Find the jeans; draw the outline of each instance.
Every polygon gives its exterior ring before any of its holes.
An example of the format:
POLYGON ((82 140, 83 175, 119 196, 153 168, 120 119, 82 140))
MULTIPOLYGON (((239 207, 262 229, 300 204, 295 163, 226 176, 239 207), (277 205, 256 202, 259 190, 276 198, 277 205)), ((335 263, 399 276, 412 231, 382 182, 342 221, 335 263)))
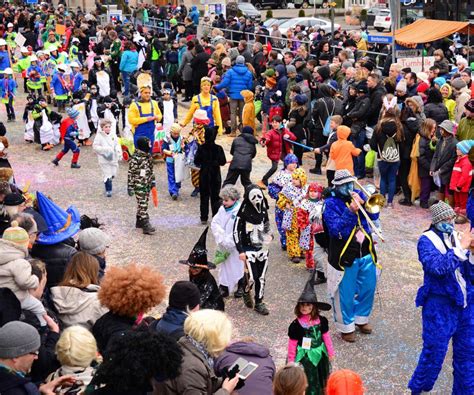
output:
POLYGON ((121 73, 124 86, 124 96, 129 96, 130 92, 130 77, 131 73, 122 71, 121 73))
POLYGON ((151 61, 152 80, 153 88, 153 93, 157 93, 161 91, 161 86, 163 73, 161 63, 159 60, 153 60, 155 61, 151 61))
POLYGON ((235 169, 233 170, 229 169, 225 180, 223 184, 223 186, 228 185, 228 184, 235 185, 240 175, 240 180, 242 185, 244 188, 249 185, 251 184, 250 175, 250 171, 235 169))
POLYGON ((420 203, 428 203, 431 191, 432 182, 432 178, 431 176, 428 176, 424 177, 420 177, 421 186, 420 197, 420 203))
POLYGON ((351 140, 357 149, 358 148, 362 150, 359 156, 353 158, 354 166, 354 173, 357 178, 363 178, 366 176, 365 167, 365 157, 366 153, 363 149, 365 142, 366 136, 366 132, 365 128, 359 132, 357 136, 351 136, 351 140))
POLYGON ((5 103, 6 110, 7 114, 8 120, 14 120, 15 118, 15 113, 13 105, 13 97, 9 97, 8 103, 5 103))
POLYGON ((236 131, 238 126, 237 121, 237 116, 239 119, 239 123, 242 123, 242 113, 244 104, 243 100, 234 99, 230 99, 231 124, 231 131, 234 132, 236 131))
POLYGON ((380 193, 385 196, 386 196, 388 192, 388 203, 392 203, 395 194, 396 188, 396 181, 397 173, 401 162, 391 162, 379 161, 378 165, 380 173, 380 193))

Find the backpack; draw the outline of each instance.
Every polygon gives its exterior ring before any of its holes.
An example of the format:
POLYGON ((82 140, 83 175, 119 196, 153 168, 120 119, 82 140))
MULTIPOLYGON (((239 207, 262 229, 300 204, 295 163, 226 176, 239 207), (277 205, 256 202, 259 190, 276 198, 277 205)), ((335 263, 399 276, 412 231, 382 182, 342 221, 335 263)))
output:
POLYGON ((400 157, 398 148, 397 144, 394 139, 395 135, 395 134, 392 136, 387 136, 387 140, 384 144, 382 151, 380 153, 380 147, 379 150, 379 154, 381 158, 383 161, 392 163, 400 161, 400 157))
POLYGON ((328 106, 327 105, 325 100, 321 99, 326 109, 327 115, 328 115, 325 122, 323 123, 320 117, 319 118, 320 123, 323 128, 323 130, 322 132, 325 137, 329 136, 329 135, 331 131, 330 122, 335 110, 335 102, 331 114, 329 114, 328 106))

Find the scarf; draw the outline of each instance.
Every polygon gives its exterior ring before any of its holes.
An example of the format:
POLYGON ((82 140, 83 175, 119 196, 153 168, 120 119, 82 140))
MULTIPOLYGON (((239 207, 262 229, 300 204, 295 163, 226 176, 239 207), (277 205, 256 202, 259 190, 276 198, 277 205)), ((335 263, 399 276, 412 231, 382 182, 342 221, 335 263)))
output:
POLYGON ((212 370, 214 367, 214 360, 210 355, 203 344, 195 340, 195 339, 188 335, 186 335, 186 339, 190 341, 193 345, 202 355, 205 359, 209 365, 212 370))

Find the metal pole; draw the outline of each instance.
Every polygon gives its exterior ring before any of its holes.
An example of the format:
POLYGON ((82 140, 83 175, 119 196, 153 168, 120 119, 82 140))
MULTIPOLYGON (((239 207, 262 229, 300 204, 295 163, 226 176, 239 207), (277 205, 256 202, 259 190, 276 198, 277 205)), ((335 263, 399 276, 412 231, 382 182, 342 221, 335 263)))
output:
POLYGON ((331 37, 333 41, 334 39, 334 21, 335 15, 334 8, 330 6, 329 10, 330 14, 331 26, 331 37))
POLYGON ((400 2, 396 0, 390 0, 391 20, 392 43, 392 63, 396 63, 395 48, 395 33, 397 25, 396 21, 398 17, 398 8, 400 4, 400 2))

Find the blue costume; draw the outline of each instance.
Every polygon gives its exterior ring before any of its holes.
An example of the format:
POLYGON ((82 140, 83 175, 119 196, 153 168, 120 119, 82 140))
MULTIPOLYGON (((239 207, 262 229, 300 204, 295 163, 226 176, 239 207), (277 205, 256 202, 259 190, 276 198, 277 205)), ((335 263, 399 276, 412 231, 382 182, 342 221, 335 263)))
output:
MULTIPOLYGON (((371 229, 363 215, 358 211, 354 213, 349 208, 352 199, 351 195, 344 195, 336 188, 326 200, 323 215, 324 226, 329 238, 328 269, 328 291, 332 299, 334 311, 335 325, 338 331, 344 334, 354 333, 355 325, 364 325, 368 324, 370 314, 372 310, 376 285, 376 272, 377 258, 371 234, 371 229)), ((365 201, 366 197, 361 191, 353 190, 365 201)), ((378 219, 378 214, 368 214, 374 220, 378 219)))
MULTIPOLYGON (((271 198, 278 200, 279 194, 282 190, 285 185, 292 182, 291 172, 287 171, 286 169, 289 164, 294 163, 298 164, 298 158, 293 154, 288 154, 284 159, 284 168, 274 177, 272 181, 268 186, 268 192, 271 198)), ((280 241, 282 249, 286 251, 286 230, 282 228, 282 224, 284 211, 282 210, 275 204, 275 219, 277 227, 280 237, 280 241)))
POLYGON ((470 221, 471 229, 474 227, 474 188, 471 188, 469 191, 468 199, 466 207, 466 215, 469 221, 470 221))
MULTIPOLYGON (((135 127, 134 138, 134 144, 136 148, 137 142, 140 137, 146 137, 150 140, 151 144, 151 149, 152 151, 155 139, 155 128, 156 128, 154 119, 153 121, 148 121, 138 125, 135 127)), ((150 103, 151 113, 146 114, 142 112, 142 107, 138 101, 134 101, 139 111, 140 117, 155 117, 155 103, 152 99, 150 103)))
POLYGON ((71 88, 73 93, 80 91, 82 82, 84 79, 83 75, 79 72, 75 73, 72 73, 70 77, 71 81, 71 88))
MULTIPOLYGON (((441 232, 434 224, 429 230, 422 234, 418 242, 418 255, 424 271, 424 282, 416 297, 416 306, 422 306, 422 328, 423 347, 418 364, 408 386, 414 394, 431 391, 439 374, 448 349, 449 342, 452 337, 453 355, 453 388, 452 393, 458 395, 474 394, 474 329, 473 314, 472 275, 473 265, 468 261, 468 252, 460 247, 460 242, 456 233, 450 234, 441 232)), ((474 260, 471 255, 469 260, 474 260)))
MULTIPOLYGON (((175 175, 175 162, 173 156, 166 156, 166 164, 168 179, 168 189, 170 196, 179 196, 179 191, 181 187, 181 182, 176 182, 175 175)), ((162 150, 172 151, 170 152, 174 153, 182 153, 183 151, 181 147, 182 140, 181 136, 175 140, 171 135, 164 140, 162 147, 162 150)))
POLYGON ((4 51, 0 51, 0 72, 2 72, 7 68, 11 67, 11 64, 8 52, 7 50, 2 50, 4 51))

